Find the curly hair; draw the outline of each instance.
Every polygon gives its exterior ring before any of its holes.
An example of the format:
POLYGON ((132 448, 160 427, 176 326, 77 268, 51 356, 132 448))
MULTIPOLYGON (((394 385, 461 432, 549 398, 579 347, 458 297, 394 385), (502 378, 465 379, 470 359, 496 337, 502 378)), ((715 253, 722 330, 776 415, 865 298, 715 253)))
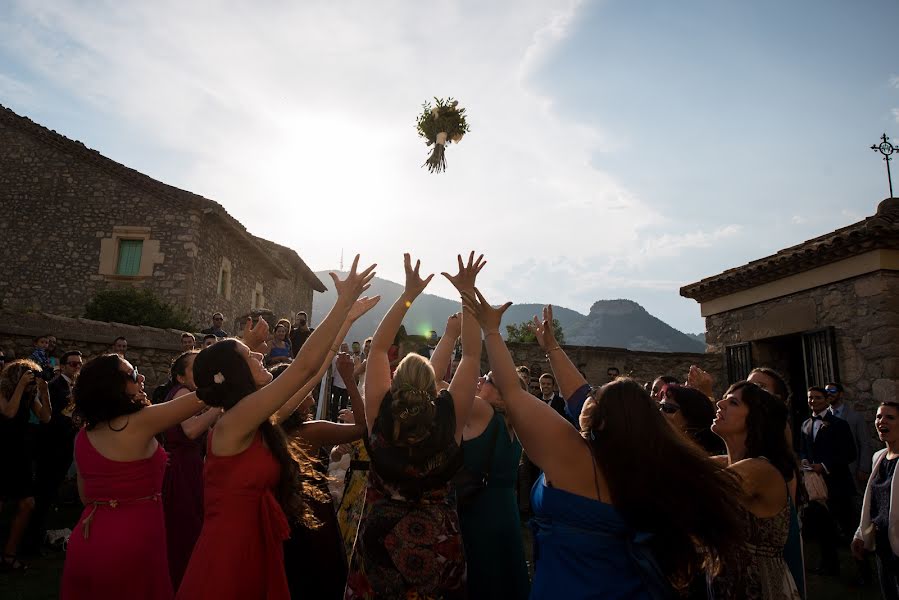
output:
POLYGON ((754 383, 744 380, 732 384, 725 393, 725 397, 740 390, 741 401, 747 406, 748 412, 746 418, 746 458, 765 457, 783 476, 787 481, 791 481, 799 471, 795 456, 784 434, 787 424, 788 410, 786 405, 781 399, 754 383))
POLYGON ((86 429, 91 430, 98 424, 122 416, 133 414, 143 409, 146 404, 129 396, 126 392, 128 376, 121 371, 122 359, 116 354, 106 354, 89 361, 83 366, 73 388, 74 414, 80 417, 85 423, 86 429))
POLYGON ((687 440, 667 422, 646 390, 632 378, 621 377, 597 390, 593 403, 587 402, 581 420, 594 457, 607 482, 612 503, 633 530, 652 533, 650 545, 662 571, 675 588, 683 591, 700 572, 715 574, 744 538, 738 499, 744 497, 739 482, 728 470, 708 458, 702 449, 687 440))
POLYGON ((390 407, 392 413, 393 429, 389 434, 393 444, 412 446, 422 441, 430 435, 436 412, 434 403, 437 393, 436 375, 429 361, 418 354, 409 353, 397 366, 390 389, 392 400, 390 407))
MULTIPOLYGON (((281 470, 277 494, 278 501, 290 520, 313 528, 320 525, 310 508, 310 500, 323 501, 324 497, 316 482, 323 477, 315 470, 313 461, 299 443, 288 439, 281 428, 267 420, 258 427, 267 446, 279 464, 281 470)), ((225 339, 200 351, 194 362, 193 369, 198 398, 210 406, 230 409, 242 399, 256 391, 257 387, 250 366, 237 349, 238 340, 225 339), (214 377, 220 373, 224 378, 223 382, 217 383, 214 377)))
POLYGON ((19 381, 24 374, 29 371, 39 374, 42 372, 42 367, 35 362, 29 359, 18 359, 7 363, 0 374, 0 394, 8 400, 12 398, 19 381))

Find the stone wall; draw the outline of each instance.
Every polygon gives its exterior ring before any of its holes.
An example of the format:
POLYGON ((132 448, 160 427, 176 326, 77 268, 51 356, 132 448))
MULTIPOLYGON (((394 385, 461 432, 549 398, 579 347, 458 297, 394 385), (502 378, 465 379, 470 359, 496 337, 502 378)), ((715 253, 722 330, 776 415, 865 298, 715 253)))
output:
MULTIPOLYGON (((727 345, 752 341, 754 362, 766 359, 765 339, 826 327, 834 327, 837 359, 841 383, 845 386, 850 403, 865 414, 872 423, 877 404, 882 401, 899 399, 899 272, 879 271, 874 273, 842 281, 761 303, 707 317, 706 324, 709 351, 721 353, 727 345)), ((801 397, 806 383, 793 381, 794 391, 801 397)), ((828 382, 814 382, 820 386, 828 382)))
POLYGON ((313 292, 296 257, 287 258, 285 249, 267 241, 264 249, 214 202, 154 180, 85 148, 81 145, 19 117, 0 106, 0 205, 3 209, 0 231, 0 307, 21 311, 31 310, 76 317, 83 315, 87 303, 98 291, 115 286, 147 287, 163 300, 187 308, 195 325, 208 328, 212 312, 223 311, 227 321, 251 308, 257 283, 262 285, 266 306, 281 316, 291 316, 300 309, 311 313, 313 292), (129 240, 145 236, 139 276, 114 275, 117 251, 117 235, 129 240), (217 294, 223 256, 232 262, 230 301, 217 294), (282 266, 283 272, 271 265, 272 258, 282 266))
MULTIPOLYGON (((617 367, 622 375, 630 376, 642 383, 651 382, 660 375, 671 375, 685 379, 690 366, 697 365, 710 373, 714 377, 716 394, 720 395, 726 387, 726 379, 723 355, 719 354, 651 352, 635 351, 619 348, 583 346, 562 346, 571 359, 586 375, 588 381, 592 386, 607 383, 607 371, 609 367, 617 367)), ((516 364, 529 366, 534 381, 544 372, 551 372, 549 362, 537 344, 508 343, 508 346, 516 364)))
POLYGON ((0 121, 0 204, 3 208, 3 218, 0 222, 0 302, 5 307, 36 310, 73 316, 82 315, 86 304, 96 292, 109 286, 122 284, 149 287, 165 300, 182 303, 189 294, 193 258, 183 250, 184 245, 195 241, 195 229, 200 217, 196 211, 186 210, 108 174, 95 166, 0 121), (159 240, 164 261, 154 267, 151 277, 118 279, 99 274, 100 239, 112 237, 114 226, 150 227, 152 240, 159 240))
POLYGON ((137 366, 146 379, 145 386, 149 395, 157 385, 166 382, 171 361, 180 353, 180 341, 181 331, 99 322, 81 318, 71 318, 41 313, 19 313, 0 308, 0 347, 7 356, 26 357, 33 351, 33 340, 36 336, 51 334, 58 338, 58 354, 71 350, 78 350, 82 352, 86 360, 110 352, 113 340, 122 335, 128 340, 129 347, 125 357, 137 366))

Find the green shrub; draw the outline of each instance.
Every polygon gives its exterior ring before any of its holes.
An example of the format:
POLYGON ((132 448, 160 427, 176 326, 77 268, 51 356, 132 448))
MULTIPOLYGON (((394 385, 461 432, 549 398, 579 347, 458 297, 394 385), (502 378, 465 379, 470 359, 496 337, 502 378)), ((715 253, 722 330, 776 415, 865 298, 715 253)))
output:
POLYGON ((182 308, 166 303, 149 290, 129 287, 118 289, 109 289, 97 293, 87 305, 84 317, 90 319, 109 322, 116 322, 133 325, 140 325, 189 331, 194 330, 187 311, 182 308))
MULTIPOLYGON (((521 343, 537 343, 532 321, 525 321, 519 324, 506 325, 507 335, 507 341, 521 343)), ((565 344, 565 339, 564 333, 558 319, 554 318, 552 324, 556 339, 559 344, 565 344)))

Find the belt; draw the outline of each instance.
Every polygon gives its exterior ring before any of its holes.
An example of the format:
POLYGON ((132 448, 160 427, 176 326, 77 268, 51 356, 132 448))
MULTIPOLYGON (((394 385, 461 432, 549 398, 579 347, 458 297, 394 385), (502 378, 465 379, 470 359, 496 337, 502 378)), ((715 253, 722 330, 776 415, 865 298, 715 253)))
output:
POLYGON ((121 504, 126 504, 145 501, 159 502, 162 494, 158 492, 151 495, 139 498, 122 500, 115 499, 105 500, 97 500, 89 502, 92 507, 91 511, 88 515, 82 522, 82 528, 84 540, 89 538, 90 526, 93 519, 97 511, 100 506, 108 506, 111 508, 116 508, 121 504))

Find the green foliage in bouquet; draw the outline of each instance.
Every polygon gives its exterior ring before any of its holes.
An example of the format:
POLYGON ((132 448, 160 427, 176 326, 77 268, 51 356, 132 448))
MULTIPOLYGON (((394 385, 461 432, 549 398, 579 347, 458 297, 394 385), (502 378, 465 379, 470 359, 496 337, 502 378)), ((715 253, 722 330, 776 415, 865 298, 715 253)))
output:
POLYGON ((429 172, 438 173, 446 170, 445 146, 453 142, 459 143, 465 133, 470 131, 465 114, 465 108, 458 108, 458 102, 452 98, 442 99, 434 97, 434 106, 427 100, 423 105, 423 111, 417 120, 417 129, 420 136, 425 139, 428 146, 435 146, 430 156, 422 166, 427 165, 429 172))

